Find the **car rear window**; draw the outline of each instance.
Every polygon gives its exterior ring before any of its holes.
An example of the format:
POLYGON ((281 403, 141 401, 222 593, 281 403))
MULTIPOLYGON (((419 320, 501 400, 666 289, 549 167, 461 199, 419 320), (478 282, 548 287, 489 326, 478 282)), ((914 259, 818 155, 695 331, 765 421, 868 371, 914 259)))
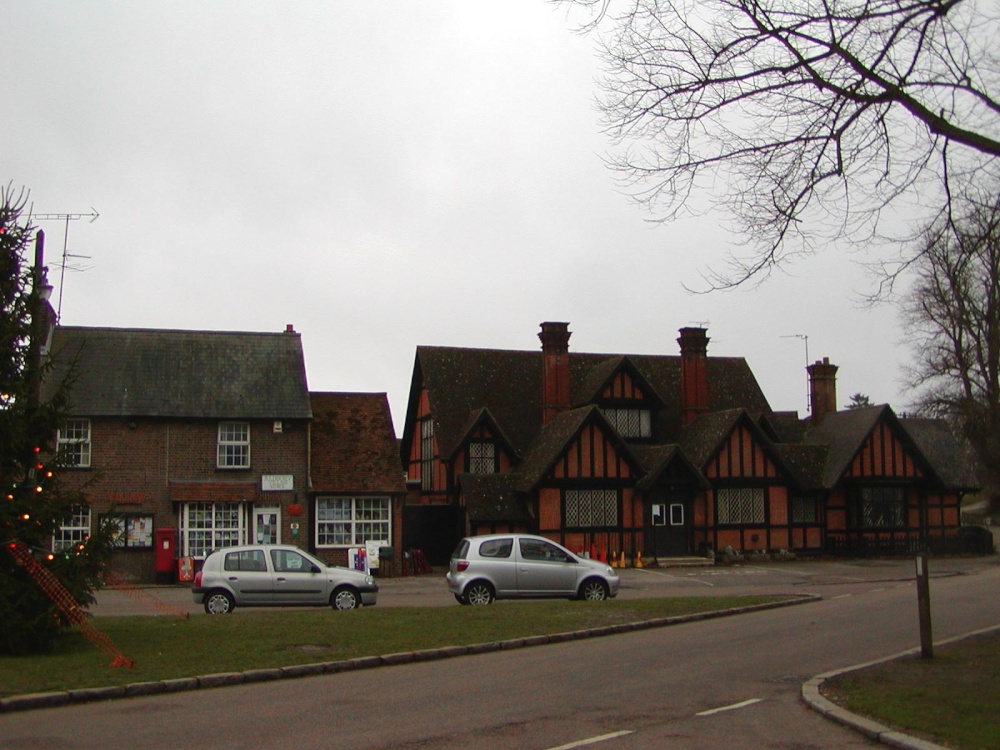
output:
POLYGON ((267 568, 264 554, 262 550, 247 550, 243 551, 226 553, 224 560, 224 567, 225 571, 265 572, 267 568))
POLYGON ((468 539, 463 539, 452 553, 451 558, 454 559, 462 559, 467 555, 470 544, 468 539))
POLYGON ((498 558, 506 558, 510 557, 513 546, 513 539, 508 538, 504 539, 490 540, 481 543, 479 553, 481 557, 498 558))

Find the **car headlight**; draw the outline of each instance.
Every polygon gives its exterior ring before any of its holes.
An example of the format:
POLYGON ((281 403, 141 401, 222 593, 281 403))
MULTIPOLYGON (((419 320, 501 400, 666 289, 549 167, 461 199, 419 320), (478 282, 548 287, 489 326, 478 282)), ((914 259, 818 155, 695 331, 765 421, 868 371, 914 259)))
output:
POLYGON ((365 581, 368 586, 374 586, 375 584, 374 578, 371 576, 366 576, 365 581))
POLYGON ((609 575, 613 577, 617 575, 614 569, 609 566, 607 566, 605 570, 605 572, 609 575))

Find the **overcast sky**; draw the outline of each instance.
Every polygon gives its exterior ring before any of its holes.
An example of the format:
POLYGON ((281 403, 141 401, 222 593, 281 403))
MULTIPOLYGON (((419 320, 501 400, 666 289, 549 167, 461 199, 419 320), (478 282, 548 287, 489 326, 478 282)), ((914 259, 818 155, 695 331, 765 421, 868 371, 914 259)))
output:
POLYGON ((836 249, 796 264, 757 287, 702 296, 685 292, 740 242, 720 229, 724 217, 709 216, 658 226, 623 194, 601 160, 611 147, 593 108, 600 65, 593 39, 573 33, 575 22, 542 0, 329 0, 325 2, 91 2, 0 0, 0 23, 5 30, 0 71, 0 181, 28 189, 35 214, 101 214, 68 223, 69 269, 60 290, 65 221, 42 221, 51 280, 65 325, 278 332, 291 323, 302 335, 311 390, 388 392, 397 431, 401 429, 416 345, 536 349, 541 321, 569 321, 572 351, 676 355, 679 327, 706 325, 711 355, 746 356, 773 408, 806 412, 806 356, 839 364, 838 402, 859 391, 904 411, 900 366, 908 360, 894 308, 865 309, 856 300, 869 284, 857 256, 836 249))

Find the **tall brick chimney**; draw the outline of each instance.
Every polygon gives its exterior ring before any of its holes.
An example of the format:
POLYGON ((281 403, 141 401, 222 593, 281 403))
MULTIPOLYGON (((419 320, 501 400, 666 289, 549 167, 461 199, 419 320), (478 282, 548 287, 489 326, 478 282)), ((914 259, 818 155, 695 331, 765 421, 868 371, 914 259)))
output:
POLYGON ((538 336, 542 344, 543 362, 542 385, 543 389, 542 408, 542 420, 544 425, 557 414, 570 408, 568 345, 571 334, 568 330, 568 323, 543 322, 538 336))
POLYGON ((836 376, 838 366, 830 364, 828 356, 807 367, 809 377, 811 414, 810 419, 813 424, 819 423, 825 415, 837 411, 836 376))
POLYGON ((699 415, 709 410, 709 389, 707 369, 707 348, 709 339, 705 328, 686 327, 679 330, 680 336, 677 340, 681 353, 681 376, 680 380, 682 419, 682 424, 686 425, 699 415))

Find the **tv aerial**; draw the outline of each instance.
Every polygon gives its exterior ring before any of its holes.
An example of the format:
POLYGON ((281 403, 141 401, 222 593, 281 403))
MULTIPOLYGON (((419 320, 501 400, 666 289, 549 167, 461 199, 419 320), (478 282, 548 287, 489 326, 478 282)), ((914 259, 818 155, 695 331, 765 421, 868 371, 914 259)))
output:
POLYGON ((82 271, 87 270, 84 266, 70 265, 69 258, 80 259, 90 259, 91 256, 70 254, 68 250, 68 234, 70 221, 80 220, 88 217, 91 224, 99 218, 99 214, 96 209, 92 208, 90 213, 47 213, 35 214, 30 217, 38 221, 63 221, 65 226, 62 259, 60 266, 60 274, 59 293, 57 305, 57 320, 61 315, 61 309, 63 294, 65 272, 67 268, 76 271, 82 271))

